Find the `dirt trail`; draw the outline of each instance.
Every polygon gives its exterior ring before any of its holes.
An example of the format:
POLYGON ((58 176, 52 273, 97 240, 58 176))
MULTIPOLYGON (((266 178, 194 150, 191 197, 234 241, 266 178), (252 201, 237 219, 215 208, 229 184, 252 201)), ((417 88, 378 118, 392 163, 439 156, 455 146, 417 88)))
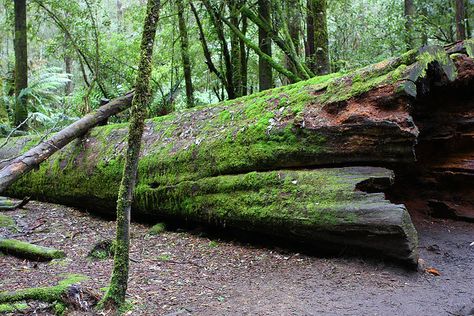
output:
MULTIPOLYGON (((134 307, 130 315, 469 315, 474 306, 474 245, 474 224, 444 220, 428 220, 420 218, 415 220, 420 237, 420 253, 427 266, 439 269, 441 276, 418 272, 410 272, 387 262, 357 258, 318 258, 276 248, 258 247, 240 243, 211 239, 186 232, 167 232, 157 236, 147 235, 149 227, 139 224, 132 224, 132 256, 129 298, 134 307)), ((99 292, 108 282, 112 260, 93 261, 85 257, 93 244, 100 240, 114 237, 114 222, 94 217, 71 208, 47 203, 31 202, 25 209, 1 213, 15 218, 17 230, 0 228, 0 236, 15 238, 62 249, 67 252, 67 259, 45 263, 34 263, 0 255, 0 290, 12 290, 30 286, 54 284, 64 273, 83 273, 91 278, 82 284, 99 292)))

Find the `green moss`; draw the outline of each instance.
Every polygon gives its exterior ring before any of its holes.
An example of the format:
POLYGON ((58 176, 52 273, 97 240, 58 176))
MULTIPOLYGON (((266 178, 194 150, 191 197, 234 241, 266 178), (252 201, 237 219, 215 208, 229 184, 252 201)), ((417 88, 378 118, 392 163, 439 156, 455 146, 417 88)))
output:
POLYGON ((39 246, 25 242, 11 239, 0 239, 0 251, 17 256, 22 258, 26 258, 36 260, 49 260, 61 258, 65 257, 65 253, 63 251, 51 248, 39 246))
POLYGON ((82 275, 73 274, 66 276, 68 277, 61 281, 55 286, 43 287, 32 288, 19 290, 14 292, 0 292, 0 303, 12 303, 20 301, 31 300, 35 300, 50 303, 60 302, 62 300, 62 296, 69 287, 74 284, 78 283, 87 279, 88 278, 82 275))
POLYGON ((168 254, 162 254, 160 255, 156 258, 160 261, 166 261, 164 262, 171 260, 171 256, 168 254))
POLYGON ((25 303, 8 303, 4 304, 0 304, 0 313, 11 313, 20 312, 29 308, 29 306, 25 303))
POLYGON ((158 223, 151 227, 148 233, 151 235, 157 235, 161 234, 166 231, 166 225, 163 223, 158 223))
POLYGON ((0 227, 13 228, 16 226, 15 223, 15 221, 9 216, 5 216, 7 215, 0 214, 0 227))
POLYGON ((114 257, 115 247, 115 242, 111 240, 104 240, 95 244, 94 246, 89 252, 87 256, 88 258, 98 260, 103 260, 114 257))

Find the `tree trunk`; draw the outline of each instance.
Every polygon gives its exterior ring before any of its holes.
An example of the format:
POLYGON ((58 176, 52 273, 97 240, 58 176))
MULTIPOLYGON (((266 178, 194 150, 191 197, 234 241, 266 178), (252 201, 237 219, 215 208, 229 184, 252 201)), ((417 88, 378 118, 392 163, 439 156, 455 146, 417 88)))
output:
POLYGON ((187 28, 186 21, 184 14, 184 9, 183 0, 177 0, 176 4, 178 12, 178 22, 180 37, 181 47, 181 51, 183 70, 185 81, 185 85, 187 102, 187 107, 190 108, 194 106, 194 92, 191 73, 191 62, 189 54, 189 45, 187 28))
POLYGON ((405 26, 405 32, 406 32, 405 36, 406 48, 410 49, 414 48, 413 29, 413 20, 415 11, 414 2, 413 0, 404 0, 404 4, 405 26))
POLYGON ((218 40, 220 45, 224 63, 225 67, 225 76, 227 84, 227 91, 229 99, 235 99, 237 94, 236 91, 236 86, 234 86, 233 68, 232 64, 231 55, 228 48, 226 37, 224 33, 223 21, 219 18, 221 18, 219 14, 208 0, 202 0, 202 2, 206 8, 212 23, 215 29, 218 40))
MULTIPOLYGON (((263 58, 259 56, 259 90, 261 91, 273 88, 273 83, 272 68, 270 64, 263 58)), ((263 53, 264 53, 272 58, 272 43, 270 34, 265 28, 259 27, 259 47, 263 53)), ((271 26, 271 8, 269 0, 258 0, 258 12, 261 19, 267 24, 271 26)))
MULTIPOLYGON (((148 121, 144 138, 133 205, 135 215, 148 219, 158 217, 262 234, 305 243, 309 245, 351 249, 360 248, 412 263, 416 262, 416 235, 405 206, 407 194, 391 203, 398 190, 404 189, 421 198, 420 204, 427 205, 429 200, 450 201, 474 210, 473 187, 468 185, 474 174, 472 166, 474 125, 472 121, 474 89, 473 59, 465 55, 465 47, 460 44, 449 50, 452 56, 447 56, 441 47, 429 47, 343 75, 332 74, 249 96, 235 101, 187 111, 148 121), (457 195, 460 186, 465 188, 462 195, 457 195), (394 187, 387 189, 395 179, 394 187)), ((13 196, 30 195, 35 198, 72 205, 110 214, 116 202, 116 188, 120 182, 124 160, 126 128, 119 126, 95 127, 85 141, 67 146, 47 164, 43 164, 37 172, 28 174, 6 192, 13 196)), ((8 146, 0 149, 0 158, 19 152, 24 144, 35 140, 33 136, 11 139, 8 146)))
POLYGON ((132 103, 131 114, 128 135, 128 144, 125 156, 125 162, 122 173, 122 177, 119 188, 116 212, 117 216, 114 264, 110 285, 104 297, 103 302, 104 306, 112 306, 117 308, 125 303, 125 297, 128 284, 130 235, 129 229, 130 227, 131 207, 133 199, 132 195, 135 187, 142 137, 144 129, 144 123, 146 115, 146 109, 151 99, 149 83, 152 70, 152 60, 155 36, 157 28, 160 6, 160 0, 148 0, 147 11, 142 36, 140 62, 135 84, 135 92, 132 103))
POLYGON ((456 38, 459 42, 466 39, 466 30, 465 23, 466 19, 465 0, 455 0, 455 9, 456 31, 456 38))
POLYGON ((69 56, 66 52, 67 56, 66 54, 64 58, 65 68, 65 72, 71 76, 70 78, 71 80, 66 83, 65 88, 65 94, 68 95, 72 94, 73 92, 73 83, 72 79, 73 69, 73 60, 71 56, 69 56))
POLYGON ((319 75, 328 74, 330 71, 327 23, 327 5, 326 0, 308 0, 307 32, 308 50, 308 56, 309 66, 312 71, 319 75))
MULTIPOLYGON (((226 77, 222 73, 222 72, 218 70, 213 61, 210 49, 209 49, 200 18, 196 8, 191 1, 190 3, 191 9, 195 18, 198 27, 201 45, 203 50, 204 55, 206 64, 210 72, 214 73, 219 79, 221 83, 222 87, 226 89, 228 96, 232 95, 234 93, 232 89, 227 82, 226 77)), ((221 99, 219 95, 218 94, 218 98, 221 99)))
POLYGON ((301 78, 281 65, 269 56, 260 50, 261 49, 250 40, 251 39, 246 38, 244 34, 230 22, 225 19, 221 19, 231 30, 235 34, 251 49, 260 57, 264 59, 277 71, 286 77, 293 82, 301 81, 301 78))
MULTIPOLYGON (((285 5, 284 9, 286 18, 288 18, 283 20, 287 23, 289 38, 294 48, 293 49, 297 59, 300 60, 300 42, 301 20, 301 15, 299 5, 299 0, 284 0, 285 5)), ((296 67, 288 57, 289 56, 285 56, 285 63, 287 68, 293 72, 297 73, 298 71, 296 67)), ((303 77, 306 75, 299 74, 303 77)))
MULTIPOLYGON (((240 75, 241 83, 242 95, 247 95, 248 93, 248 62, 249 50, 242 39, 239 39, 240 59, 241 59, 240 64, 240 70, 241 74, 240 75)), ((242 28, 242 32, 244 35, 247 33, 248 27, 248 23, 247 18, 245 15, 241 14, 242 28)))
POLYGON ((28 111, 27 107, 28 103, 28 99, 26 95, 22 94, 22 90, 27 88, 28 84, 28 65, 27 42, 27 23, 26 0, 14 0, 15 22, 15 38, 14 42, 15 52, 15 92, 16 102, 14 114, 14 125, 19 127, 20 130, 27 130, 29 125, 24 122, 28 116, 28 111))
MULTIPOLYGON (((231 32, 230 35, 231 57, 232 73, 232 81, 235 88, 235 93, 236 97, 242 96, 242 80, 241 76, 242 72, 240 43, 241 38, 234 32, 231 32)), ((232 0, 228 2, 230 17, 229 22, 237 29, 241 32, 239 25, 239 13, 237 0, 232 0)))
POLYGON ((38 145, 30 149, 20 156, 15 158, 14 154, 7 157, 3 157, 6 163, 0 171, 0 193, 24 174, 39 166, 46 159, 76 138, 82 136, 93 127, 102 122, 112 115, 114 115, 124 110, 130 106, 133 94, 129 94, 108 103, 101 107, 96 111, 87 115, 56 134, 46 141, 39 141, 38 145))

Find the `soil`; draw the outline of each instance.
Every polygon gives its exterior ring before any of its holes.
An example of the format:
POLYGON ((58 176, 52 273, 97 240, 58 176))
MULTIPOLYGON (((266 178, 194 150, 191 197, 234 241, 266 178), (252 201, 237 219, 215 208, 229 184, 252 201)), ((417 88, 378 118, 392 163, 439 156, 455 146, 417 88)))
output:
MULTIPOLYGON (((432 219, 422 216, 413 216, 420 238, 420 256, 424 262, 424 268, 436 268, 440 277, 425 271, 410 271, 394 263, 382 260, 357 257, 320 257, 299 253, 295 250, 264 246, 225 239, 195 231, 175 230, 156 235, 148 234, 150 226, 132 223, 131 273, 128 295, 133 307, 128 315, 468 315, 474 311, 474 244, 474 224, 457 221, 432 219)), ((95 260, 86 257, 96 242, 114 238, 114 223, 68 207, 32 201, 21 210, 1 212, 15 219, 17 229, 0 228, 0 237, 14 238, 61 249, 67 253, 67 258, 46 263, 31 262, 4 255, 0 255, 0 290, 13 290, 27 287, 53 285, 67 274, 74 273, 85 274, 90 278, 80 286, 99 292, 108 284, 113 259, 95 260)), ((49 315, 48 311, 37 309, 38 315, 49 315)), ((38 305, 33 306, 26 314, 33 314, 38 305)))

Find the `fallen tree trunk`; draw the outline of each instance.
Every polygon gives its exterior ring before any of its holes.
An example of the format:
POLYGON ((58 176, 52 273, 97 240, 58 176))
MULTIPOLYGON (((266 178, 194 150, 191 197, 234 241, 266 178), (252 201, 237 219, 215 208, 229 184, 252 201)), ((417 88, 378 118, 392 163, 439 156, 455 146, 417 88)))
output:
POLYGON ((0 194, 11 184, 24 174, 35 168, 46 159, 76 138, 85 134, 88 130, 107 119, 107 118, 124 110, 130 106, 133 94, 129 93, 104 105, 97 110, 89 114, 57 133, 49 139, 45 141, 41 141, 38 145, 32 148, 25 153, 18 157, 11 159, 11 156, 4 158, 8 164, 0 170, 0 194))
MULTIPOLYGON (((429 47, 344 75, 332 74, 211 106, 193 109, 149 120, 145 129, 133 209, 134 215, 178 219, 249 231, 306 242, 314 246, 361 248, 413 263, 417 260, 416 234, 405 207, 385 200, 383 193, 393 177, 389 170, 367 167, 372 165, 385 166, 396 171, 417 168, 418 141, 431 133, 415 114, 427 96, 436 96, 438 92, 452 97, 454 106, 433 103, 432 108, 467 112, 472 111, 472 103, 466 103, 462 97, 472 100, 474 76, 474 62, 466 53, 466 46, 462 43, 447 53, 440 47, 429 47)), ((126 125, 111 125, 95 128, 85 137, 64 148, 47 164, 43 164, 37 172, 31 173, 10 188, 8 194, 15 196, 29 194, 35 198, 88 208, 112 215, 116 201, 116 190, 120 181, 125 149, 126 125)), ((35 139, 21 136, 0 152, 0 159, 7 152, 20 153, 25 145, 35 139)), ((464 130, 470 130, 474 126, 467 124, 464 130)), ((442 124, 435 120, 430 125, 442 124)))

